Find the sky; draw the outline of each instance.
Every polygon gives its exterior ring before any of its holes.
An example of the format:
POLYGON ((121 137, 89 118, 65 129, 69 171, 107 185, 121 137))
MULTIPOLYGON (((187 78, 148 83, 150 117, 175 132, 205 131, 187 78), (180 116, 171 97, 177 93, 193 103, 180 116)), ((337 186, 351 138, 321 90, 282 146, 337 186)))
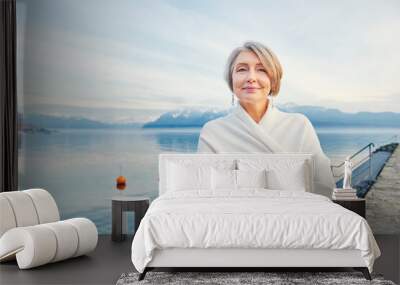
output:
POLYGON ((400 112, 400 52, 400 1, 345 0, 333 1, 178 1, 34 0, 17 0, 18 56, 18 93, 20 111, 65 116, 80 116, 102 121, 125 122, 141 122, 153 119, 163 112, 180 108, 229 108, 231 103, 231 93, 223 77, 226 61, 231 51, 249 40, 261 42, 273 50, 284 67, 280 93, 274 102, 278 104, 292 103, 333 108, 352 113, 361 111, 380 112, 400 112))

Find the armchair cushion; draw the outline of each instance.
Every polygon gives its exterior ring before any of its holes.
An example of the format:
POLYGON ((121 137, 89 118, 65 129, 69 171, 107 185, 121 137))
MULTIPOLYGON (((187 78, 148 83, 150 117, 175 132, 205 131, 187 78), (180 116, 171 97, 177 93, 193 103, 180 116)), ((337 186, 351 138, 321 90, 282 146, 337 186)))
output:
POLYGON ((14 228, 6 232, 0 239, 0 260, 9 260, 15 255, 18 265, 20 269, 27 269, 45 264, 83 255, 95 249, 98 240, 97 229, 93 222, 85 218, 75 218, 73 219, 51 223, 32 226, 14 228))
POLYGON ((53 198, 46 190, 40 189, 32 189, 28 190, 0 193, 0 212, 1 216, 0 231, 0 262, 16 258, 18 265, 20 269, 27 269, 45 264, 83 255, 95 249, 98 239, 98 233, 95 224, 91 221, 85 218, 77 218, 61 221, 59 221, 59 214, 57 206, 53 198))

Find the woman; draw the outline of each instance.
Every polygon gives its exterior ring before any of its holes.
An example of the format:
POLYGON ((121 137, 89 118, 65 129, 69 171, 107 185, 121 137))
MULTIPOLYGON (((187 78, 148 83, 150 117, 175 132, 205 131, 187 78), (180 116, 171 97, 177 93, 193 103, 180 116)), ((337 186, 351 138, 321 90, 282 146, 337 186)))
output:
POLYGON ((238 100, 238 106, 227 116, 210 121, 203 126, 199 139, 198 152, 205 153, 247 152, 252 153, 260 152, 269 153, 292 152, 314 153, 315 166, 314 181, 314 192, 330 197, 335 184, 330 167, 330 161, 322 151, 319 140, 311 123, 304 115, 297 113, 286 113, 273 106, 272 98, 279 93, 282 68, 277 58, 271 50, 259 43, 253 42, 249 42, 234 50, 229 57, 226 70, 226 80, 232 92, 232 103, 234 94, 238 100))

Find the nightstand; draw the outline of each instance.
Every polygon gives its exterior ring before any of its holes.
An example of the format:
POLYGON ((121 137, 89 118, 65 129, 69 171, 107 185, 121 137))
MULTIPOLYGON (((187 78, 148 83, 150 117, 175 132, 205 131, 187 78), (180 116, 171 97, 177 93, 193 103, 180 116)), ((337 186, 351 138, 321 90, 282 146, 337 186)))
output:
POLYGON ((128 196, 116 196, 112 198, 112 241, 123 241, 126 236, 123 232, 124 224, 126 227, 126 221, 124 221, 124 217, 123 213, 129 211, 135 212, 135 232, 138 228, 141 220, 144 216, 148 208, 150 203, 150 197, 128 196))
POLYGON ((338 200, 334 199, 332 200, 333 202, 338 204, 347 209, 352 211, 365 218, 366 207, 365 200, 360 198, 361 199, 352 200, 348 200, 342 199, 338 200))

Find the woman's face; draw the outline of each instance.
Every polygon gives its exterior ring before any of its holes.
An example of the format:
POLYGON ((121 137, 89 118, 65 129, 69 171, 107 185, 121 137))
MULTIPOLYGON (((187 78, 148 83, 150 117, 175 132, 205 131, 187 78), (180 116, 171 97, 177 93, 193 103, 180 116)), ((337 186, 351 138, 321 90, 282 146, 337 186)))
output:
POLYGON ((266 70, 255 53, 248 51, 241 51, 235 61, 232 75, 233 89, 234 94, 237 96, 238 100, 244 103, 256 104, 261 102, 265 103, 267 96, 270 92, 271 87, 271 83, 266 70))

